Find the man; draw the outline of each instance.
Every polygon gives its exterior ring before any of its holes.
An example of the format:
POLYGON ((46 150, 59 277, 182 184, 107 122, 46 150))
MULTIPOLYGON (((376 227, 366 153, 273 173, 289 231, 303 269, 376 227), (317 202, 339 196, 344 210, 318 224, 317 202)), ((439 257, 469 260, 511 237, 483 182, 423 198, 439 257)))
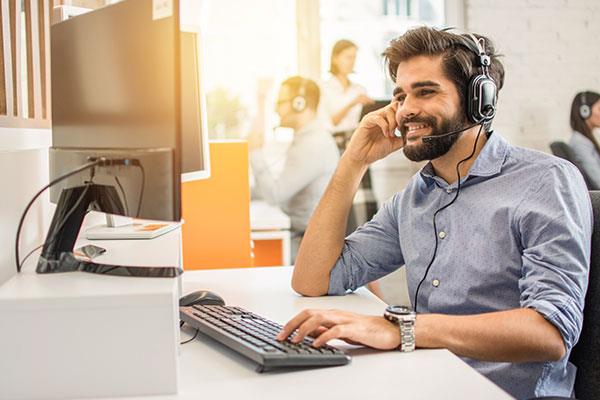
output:
MULTIPOLYGON (((292 244, 292 260, 294 259, 301 239, 310 218, 331 177, 339 159, 339 155, 335 142, 327 130, 325 122, 316 117, 320 93, 317 83, 301 77, 292 77, 282 83, 278 98, 276 110, 280 117, 280 126, 294 129, 294 138, 287 152, 283 171, 276 177, 272 171, 272 167, 266 160, 263 148, 263 128, 255 129, 249 140, 250 160, 258 192, 268 203, 279 206, 291 218, 292 244)), ((259 106, 264 108, 264 96, 259 102, 259 106)))
POLYGON ((543 153, 511 146, 499 134, 490 132, 490 113, 476 125, 470 125, 466 115, 472 115, 468 88, 471 76, 485 74, 502 88, 504 72, 489 40, 422 27, 411 31, 393 41, 384 53, 395 86, 393 102, 383 109, 370 114, 361 122, 309 224, 297 260, 291 286, 304 296, 342 295, 405 265, 410 296, 417 311, 413 332, 411 319, 389 310, 387 318, 336 311, 305 310, 287 323, 278 337, 281 341, 298 328, 297 341, 309 334, 316 337, 315 347, 335 338, 380 349, 411 349, 411 343, 421 348, 448 348, 516 398, 555 395, 570 396, 576 371, 567 358, 580 333, 589 266, 592 221, 590 201, 582 177, 571 164, 543 153), (431 160, 408 184, 406 188, 384 204, 374 219, 343 240, 344 224, 354 191, 368 165, 400 148, 411 161, 431 160), (393 133, 398 127, 402 139, 393 133), (444 135, 462 129, 464 133, 444 135))

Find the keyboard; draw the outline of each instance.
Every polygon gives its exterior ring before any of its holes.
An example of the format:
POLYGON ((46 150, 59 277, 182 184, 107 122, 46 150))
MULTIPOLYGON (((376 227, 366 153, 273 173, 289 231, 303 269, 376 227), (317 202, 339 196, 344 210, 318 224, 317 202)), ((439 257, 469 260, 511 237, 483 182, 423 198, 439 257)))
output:
POLYGON ((312 347, 312 338, 308 337, 298 344, 292 343, 288 341, 280 342, 275 339, 276 335, 282 330, 282 325, 276 323, 242 308, 233 306, 203 305, 196 305, 187 307, 180 307, 180 319, 201 332, 258 364, 257 371, 261 372, 271 369, 289 367, 311 367, 344 365, 350 363, 350 357, 334 347, 327 345, 317 348, 312 347))

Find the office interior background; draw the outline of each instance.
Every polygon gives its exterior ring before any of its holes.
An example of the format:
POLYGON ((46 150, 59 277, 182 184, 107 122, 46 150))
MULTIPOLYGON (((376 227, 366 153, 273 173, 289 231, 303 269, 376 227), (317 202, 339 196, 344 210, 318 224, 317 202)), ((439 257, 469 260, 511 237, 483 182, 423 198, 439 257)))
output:
MULTIPOLYGON (((570 130, 568 117, 572 98, 578 90, 600 90, 600 43, 600 3, 596 0, 252 0, 182 0, 182 24, 202 26, 205 58, 203 62, 207 101, 209 134, 212 139, 237 139, 246 137, 256 113, 256 91, 260 84, 272 87, 271 97, 274 102, 279 83, 289 76, 300 75, 322 82, 328 75, 329 55, 334 42, 345 37, 358 45, 358 56, 353 80, 365 86, 370 97, 381 99, 390 97, 392 86, 385 72, 380 55, 390 40, 412 27, 424 24, 435 26, 451 26, 488 35, 502 54, 506 70, 505 86, 500 93, 498 113, 493 126, 513 144, 549 152, 548 144, 555 140, 568 140, 570 130)), ((0 112, 0 167, 4 187, 15 194, 7 197, 8 205, 1 210, 0 241, 12 243, 15 227, 15 209, 22 206, 34 191, 48 182, 48 148, 51 144, 49 101, 43 94, 49 82, 47 73, 25 61, 35 53, 35 38, 40 33, 34 22, 43 15, 27 15, 29 1, 2 0, 1 7, 4 30, 8 29, 4 21, 16 7, 21 14, 19 50, 9 59, 6 44, 2 48, 0 112), (5 60, 21 71, 20 80, 8 83, 5 60), (6 98, 12 93, 20 105, 18 113, 7 108, 6 98), (39 90, 32 86, 34 78, 44 83, 39 90)), ((373 166, 373 188, 379 204, 404 186, 407 181, 420 167, 397 153, 373 166)), ((24 246, 31 247, 43 240, 54 207, 46 199, 35 207, 22 240, 24 246)), ((275 154, 284 150, 292 135, 284 129, 267 129, 266 137, 275 154)), ((66 5, 92 9, 116 2, 112 0, 49 0, 52 6, 66 5)), ((397 302, 396 280, 382 285, 388 301, 397 302)), ((13 254, 7 250, 0 255, 1 264, 12 265, 13 254)), ((0 270, 0 283, 6 281, 14 271, 0 270)), ((276 124, 275 118, 269 113, 272 125, 276 124)), ((41 7, 50 15, 51 9, 41 7)))

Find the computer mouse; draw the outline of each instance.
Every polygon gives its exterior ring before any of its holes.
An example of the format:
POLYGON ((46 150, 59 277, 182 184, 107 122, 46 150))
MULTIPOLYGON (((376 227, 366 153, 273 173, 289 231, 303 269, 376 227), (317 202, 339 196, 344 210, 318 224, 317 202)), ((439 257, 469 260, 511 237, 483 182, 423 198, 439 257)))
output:
POLYGON ((207 305, 225 305, 225 302, 222 297, 213 292, 206 290, 199 290, 188 294, 180 298, 179 302, 179 306, 207 305))

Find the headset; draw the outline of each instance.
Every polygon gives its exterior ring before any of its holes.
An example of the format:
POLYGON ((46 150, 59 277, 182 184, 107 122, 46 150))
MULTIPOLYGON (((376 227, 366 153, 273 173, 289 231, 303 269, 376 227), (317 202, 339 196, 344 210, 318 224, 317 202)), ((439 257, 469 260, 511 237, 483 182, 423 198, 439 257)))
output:
POLYGON ((590 105, 587 104, 586 96, 586 92, 582 92, 580 97, 581 103, 579 110, 580 117, 585 120, 591 116, 591 110, 590 105))
POLYGON ((491 121, 494 117, 496 113, 497 97, 497 86, 493 79, 489 76, 489 68, 491 64, 491 60, 485 51, 485 44, 483 39, 478 40, 473 34, 467 33, 477 48, 474 48, 465 42, 465 46, 475 52, 478 56, 479 65, 481 69, 480 73, 471 77, 468 85, 467 102, 467 114, 469 119, 475 124, 491 121))
POLYGON ((292 98, 291 103, 292 108, 295 112, 299 113, 303 112, 306 108, 307 104, 306 103, 306 93, 305 95, 306 87, 306 80, 302 80, 302 84, 298 90, 298 94, 292 98))

